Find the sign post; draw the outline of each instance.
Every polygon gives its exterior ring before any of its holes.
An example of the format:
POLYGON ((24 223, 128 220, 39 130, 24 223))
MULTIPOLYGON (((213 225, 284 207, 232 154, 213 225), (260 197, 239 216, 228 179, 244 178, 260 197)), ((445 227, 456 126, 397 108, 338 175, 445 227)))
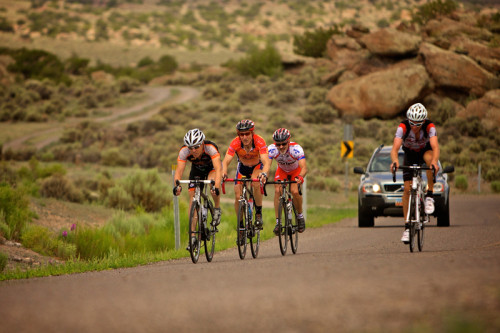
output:
MULTIPOLYGON (((179 207, 179 201, 178 197, 175 195, 173 196, 174 216, 174 223, 175 245, 175 249, 179 251, 180 245, 180 228, 179 207)), ((177 166, 178 165, 172 165, 172 175, 173 189, 176 185, 175 182, 175 174, 177 166)))
POLYGON ((344 139, 341 143, 341 157, 345 162, 345 196, 348 197, 349 185, 348 173, 349 167, 348 159, 353 158, 354 143, 353 141, 352 124, 344 124, 344 139))

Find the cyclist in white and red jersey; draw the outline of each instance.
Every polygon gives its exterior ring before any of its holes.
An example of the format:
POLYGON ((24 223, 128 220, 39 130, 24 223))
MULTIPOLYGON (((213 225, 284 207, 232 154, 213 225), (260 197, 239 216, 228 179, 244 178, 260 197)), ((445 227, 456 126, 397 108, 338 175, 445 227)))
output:
MULTIPOLYGON (((237 133, 237 137, 232 140, 224 158, 222 164, 222 175, 223 179, 228 178, 227 174, 228 166, 236 154, 238 161, 235 179, 239 179, 243 177, 252 178, 259 178, 265 185, 271 162, 268 157, 268 152, 265 140, 260 136, 254 133, 255 126, 254 122, 248 119, 244 119, 237 123, 236 127, 237 133)), ((254 189, 253 194, 255 199, 256 217, 256 226, 261 229, 263 228, 262 213, 262 196, 259 183, 252 183, 254 189)), ((234 191, 235 193, 235 211, 238 212, 239 198, 241 194, 241 184, 235 183, 234 191)))
MULTIPOLYGON (((177 160, 177 168, 174 177, 174 185, 177 180, 181 180, 187 161, 192 162, 192 167, 190 172, 189 179, 194 180, 196 176, 201 180, 215 180, 214 188, 211 192, 214 202, 215 209, 212 223, 215 226, 219 225, 221 216, 220 201, 220 189, 222 173, 222 168, 220 154, 217 145, 213 142, 205 139, 204 133, 200 130, 196 128, 187 132, 184 138, 184 145, 180 148, 177 160)), ((195 187, 194 183, 188 184, 189 194, 189 210, 191 206, 193 200, 195 187)), ((177 196, 182 192, 182 186, 178 185, 173 188, 173 194, 177 196)))
MULTIPOLYGON (((276 159, 278 166, 275 175, 275 181, 284 180, 295 180, 299 184, 303 183, 307 172, 307 166, 304 152, 302 147, 296 143, 290 141, 291 135, 287 129, 283 128, 278 128, 273 135, 274 144, 269 145, 269 160, 276 159)), ((291 189, 294 205, 297 211, 298 231, 302 233, 305 229, 305 220, 303 215, 302 202, 302 196, 298 194, 298 184, 292 183, 291 189)), ((274 206, 275 204, 276 225, 273 232, 277 235, 279 234, 278 218, 279 214, 279 198, 281 194, 281 187, 276 183, 275 188, 274 206)))
MULTIPOLYGON (((407 120, 401 122, 398 127, 395 136, 391 153, 391 157, 394 170, 399 167, 398 156, 398 151, 403 145, 404 155, 404 165, 411 165, 416 164, 420 165, 424 163, 430 167, 434 167, 435 171, 427 170, 427 177, 428 189, 425 201, 425 210, 426 214, 432 214, 434 211, 433 188, 433 172, 437 172, 439 168, 438 163, 440 152, 436 128, 434 124, 427 118, 427 110, 422 104, 416 103, 407 110, 407 120)), ((403 198, 403 210, 405 218, 408 210, 410 190, 412 181, 412 175, 410 170, 403 170, 404 187, 403 198)), ((405 229, 401 241, 405 243, 409 242, 409 226, 405 224, 405 229)))

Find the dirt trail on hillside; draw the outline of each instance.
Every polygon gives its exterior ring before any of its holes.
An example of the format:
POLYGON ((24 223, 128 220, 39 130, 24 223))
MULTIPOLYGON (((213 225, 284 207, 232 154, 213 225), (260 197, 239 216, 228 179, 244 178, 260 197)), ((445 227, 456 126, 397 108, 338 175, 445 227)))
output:
MULTIPOLYGON (((199 96, 199 90, 191 87, 173 86, 167 87, 143 87, 144 93, 148 96, 144 100, 130 107, 126 107, 112 108, 109 116, 89 119, 92 121, 100 123, 109 123, 112 127, 128 124, 132 122, 146 119, 157 113, 164 107, 168 105, 184 103, 199 96), (180 94, 171 95, 173 90, 178 91, 180 94)), ((52 143, 58 141, 65 127, 74 125, 88 119, 86 118, 72 118, 62 124, 60 123, 54 123, 52 128, 28 134, 8 142, 4 144, 4 149, 11 149, 15 150, 27 146, 26 142, 35 139, 36 143, 32 145, 38 150, 52 143), (44 138, 37 141, 36 138, 44 138)))

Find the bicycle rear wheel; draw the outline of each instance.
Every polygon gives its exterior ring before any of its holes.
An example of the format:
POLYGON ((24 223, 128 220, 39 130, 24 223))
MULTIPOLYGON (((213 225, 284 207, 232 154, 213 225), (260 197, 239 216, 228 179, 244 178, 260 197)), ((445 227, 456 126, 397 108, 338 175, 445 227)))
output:
POLYGON ((243 260, 245 258, 247 245, 247 228, 246 230, 247 218, 246 206, 240 201, 237 217, 237 241, 239 257, 243 260))
POLYGON ((290 243, 293 255, 294 254, 296 254, 298 247, 298 233, 299 235, 298 229, 298 225, 297 214, 294 204, 293 207, 293 216, 292 220, 289 221, 290 223, 289 231, 290 235, 290 243))
POLYGON ((193 202, 191 206, 189 218, 190 223, 188 241, 189 239, 189 249, 191 258, 193 263, 197 263, 199 258, 200 253, 201 239, 201 220, 200 207, 197 202, 193 202))
POLYGON ((410 252, 414 252, 415 247, 416 233, 416 225, 418 224, 412 221, 416 221, 416 200, 415 196, 412 192, 410 195, 410 207, 409 205, 410 213, 410 221, 409 238, 409 242, 410 252))
POLYGON ((279 205, 278 215, 279 235, 278 234, 279 240, 280 249, 282 256, 286 255, 287 250, 287 246, 289 235, 289 233, 287 229, 287 222, 286 203, 282 200, 280 200, 279 205))
POLYGON ((207 261, 211 262, 213 258, 215 247, 215 239, 216 233, 215 228, 212 224, 214 212, 214 208, 212 202, 209 200, 207 200, 207 214, 208 214, 206 223, 205 225, 206 229, 204 230, 205 234, 205 253, 207 261))

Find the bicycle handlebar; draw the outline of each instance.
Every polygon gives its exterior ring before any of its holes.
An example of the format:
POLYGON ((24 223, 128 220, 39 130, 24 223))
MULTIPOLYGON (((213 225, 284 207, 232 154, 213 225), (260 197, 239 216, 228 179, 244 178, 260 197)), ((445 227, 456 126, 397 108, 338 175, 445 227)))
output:
MULTIPOLYGON (((238 182, 242 182, 240 183, 249 182, 259 182, 261 181, 257 178, 242 178, 238 179, 230 178, 226 178, 226 179, 222 181, 222 190, 224 195, 225 193, 225 182, 233 182, 231 181, 238 182)), ((264 194, 266 197, 267 195, 267 194, 265 190, 265 185, 264 187, 262 183, 260 185, 261 194, 264 194)))
MULTIPOLYGON (((268 184, 273 184, 284 185, 288 184, 299 183, 296 181, 288 180, 284 180, 282 181, 270 181, 265 183, 264 187, 268 184)), ((298 184, 298 189, 299 195, 302 195, 301 186, 301 184, 298 184)))
POLYGON ((218 196, 220 194, 218 189, 216 188, 215 187, 215 181, 213 180, 205 180, 195 179, 193 180, 177 180, 176 182, 176 186, 178 186, 181 184, 187 184, 191 183, 198 184, 209 184, 213 185, 210 188, 214 190, 216 195, 218 196))
MULTIPOLYGON (((436 180, 436 171, 433 165, 431 167, 418 165, 412 165, 408 166, 399 166, 398 169, 405 170, 433 170, 433 181, 435 184, 436 180)), ((396 182, 396 174, 395 163, 393 163, 391 167, 391 168, 393 175, 393 182, 396 182)))

